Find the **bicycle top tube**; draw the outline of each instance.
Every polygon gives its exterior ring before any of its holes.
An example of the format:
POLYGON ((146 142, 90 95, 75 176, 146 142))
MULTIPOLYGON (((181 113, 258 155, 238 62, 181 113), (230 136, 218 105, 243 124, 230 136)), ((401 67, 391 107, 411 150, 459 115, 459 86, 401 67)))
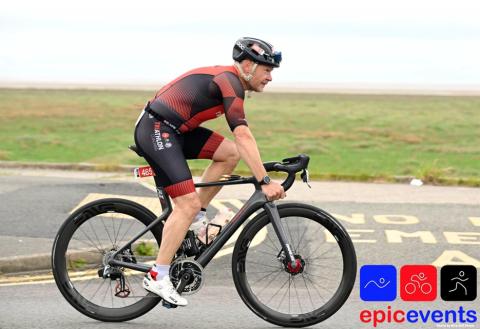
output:
MULTIPOLYGON (((304 175, 307 169, 309 161, 309 156, 305 154, 300 154, 300 155, 282 160, 282 162, 265 162, 263 164, 267 172, 284 172, 288 174, 287 177, 281 184, 286 192, 294 183, 297 172, 304 171, 302 178, 306 182, 304 175)), ((219 181, 204 183, 196 183, 195 186, 201 188, 205 187, 229 185, 250 184, 254 184, 257 190, 261 189, 259 183, 255 177, 243 177, 236 175, 224 175, 219 181)))
MULTIPOLYGON (((287 177, 281 184, 286 192, 294 183, 297 172, 303 171, 302 176, 303 181, 308 184, 309 178, 307 170, 309 161, 309 156, 305 154, 301 154, 294 157, 283 159, 282 162, 267 162, 263 163, 264 167, 267 172, 284 172, 288 174, 287 177)), ((254 177, 243 177, 236 175, 226 175, 220 180, 215 182, 201 183, 196 183, 195 186, 200 188, 205 187, 243 184, 254 184, 256 189, 261 190, 260 185, 254 177)), ((136 145, 130 145, 129 148, 136 153, 139 157, 143 157, 143 154, 136 145)))

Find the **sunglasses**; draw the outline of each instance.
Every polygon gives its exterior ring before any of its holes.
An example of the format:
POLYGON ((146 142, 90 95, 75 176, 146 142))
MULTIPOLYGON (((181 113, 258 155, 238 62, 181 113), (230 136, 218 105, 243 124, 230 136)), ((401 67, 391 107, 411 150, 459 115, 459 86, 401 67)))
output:
POLYGON ((272 58, 273 56, 274 63, 279 64, 281 63, 282 59, 282 55, 281 51, 276 51, 274 52, 272 58))
POLYGON ((262 56, 269 62, 273 64, 279 65, 282 60, 282 55, 280 51, 274 51, 273 54, 267 54, 265 50, 258 46, 259 45, 254 44, 251 48, 251 51, 256 54, 262 56))
POLYGON ((265 59, 273 64, 277 64, 278 65, 281 63, 282 59, 282 53, 279 51, 274 51, 271 55, 264 52, 261 54, 265 59))

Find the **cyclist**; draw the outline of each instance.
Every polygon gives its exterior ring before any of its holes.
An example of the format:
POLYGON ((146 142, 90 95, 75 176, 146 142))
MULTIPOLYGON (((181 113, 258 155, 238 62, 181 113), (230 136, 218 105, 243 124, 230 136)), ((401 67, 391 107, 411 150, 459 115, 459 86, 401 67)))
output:
POLYGON ((205 218, 205 209, 221 187, 202 188, 197 194, 186 159, 212 159, 211 163, 202 176, 202 182, 216 181, 223 175, 232 173, 241 157, 260 183, 263 192, 269 200, 284 198, 285 193, 281 185, 270 180, 264 168, 255 139, 248 127, 243 106, 245 91, 253 91, 262 92, 264 88, 272 79, 271 72, 281 64, 281 53, 274 51, 272 45, 260 39, 245 37, 236 41, 233 50, 234 65, 230 66, 218 66, 198 68, 187 72, 163 87, 156 94, 147 104, 136 123, 135 136, 135 143, 154 170, 156 183, 164 188, 173 200, 175 207, 164 226, 161 246, 155 264, 145 278, 143 284, 145 289, 158 295, 171 304, 186 306, 188 301, 179 295, 171 283, 169 276, 170 264, 192 222, 199 223, 205 218), (199 126, 202 122, 218 117, 224 113, 234 137, 233 142, 210 130, 199 126))

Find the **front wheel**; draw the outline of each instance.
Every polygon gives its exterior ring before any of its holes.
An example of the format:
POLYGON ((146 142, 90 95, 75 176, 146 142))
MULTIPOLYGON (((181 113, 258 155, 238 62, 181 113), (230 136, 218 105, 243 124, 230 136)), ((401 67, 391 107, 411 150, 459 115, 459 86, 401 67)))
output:
POLYGON ((350 294, 354 284, 356 275, 356 257, 353 244, 346 231, 337 220, 327 213, 315 207, 302 204, 284 204, 278 206, 281 223, 285 230, 297 262, 302 267, 294 269, 288 263, 274 229, 266 213, 262 212, 249 222, 240 235, 235 246, 232 257, 232 268, 235 285, 240 296, 247 306, 256 314, 263 319, 274 324, 287 327, 303 327, 312 325, 323 321, 335 313, 344 303, 350 294))

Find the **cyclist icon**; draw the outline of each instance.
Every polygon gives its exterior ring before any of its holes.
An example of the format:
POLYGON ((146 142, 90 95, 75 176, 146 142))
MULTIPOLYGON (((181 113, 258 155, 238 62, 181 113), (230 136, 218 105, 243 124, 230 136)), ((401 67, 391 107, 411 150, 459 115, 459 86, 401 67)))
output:
POLYGON ((455 288, 451 290, 449 290, 449 292, 453 292, 457 290, 459 287, 460 286, 464 289, 465 293, 466 296, 467 294, 467 288, 461 283, 466 281, 470 278, 461 279, 465 276, 465 272, 464 271, 460 271, 459 274, 460 277, 455 277, 450 280, 455 282, 455 288), (458 281, 455 281, 456 280, 458 281))
POLYGON ((414 294, 417 290, 417 287, 424 295, 428 295, 432 290, 432 286, 431 284, 427 282, 422 282, 428 279, 427 278, 423 272, 421 272, 417 275, 415 274, 410 277, 410 282, 405 285, 405 292, 410 295, 414 294))

